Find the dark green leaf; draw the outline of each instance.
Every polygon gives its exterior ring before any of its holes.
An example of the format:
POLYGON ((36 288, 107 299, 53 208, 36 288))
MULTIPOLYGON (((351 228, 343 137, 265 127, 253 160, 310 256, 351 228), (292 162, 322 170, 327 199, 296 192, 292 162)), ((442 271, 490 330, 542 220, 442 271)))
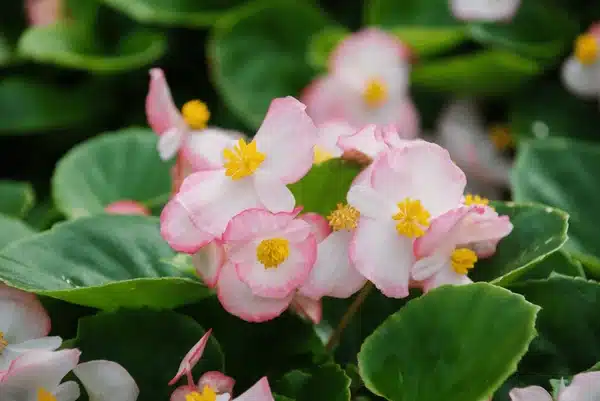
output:
POLYGON ((26 182, 8 181, 0 181, 0 213, 16 217, 23 217, 32 207, 35 201, 35 194, 31 184, 26 182))
POLYGON ((332 364, 328 364, 303 371, 296 370, 288 373, 282 378, 278 385, 278 392, 298 401, 312 401, 316 400, 339 401, 350 401, 350 380, 339 365, 332 364))
POLYGON ((452 15, 448 0, 431 0, 427 1, 417 0, 371 0, 366 2, 366 11, 365 16, 367 25, 377 25, 389 28, 395 28, 399 26, 422 26, 445 27, 461 26, 463 24, 452 15))
MULTIPOLYGON (((35 230, 30 227, 20 220, 13 217, 0 214, 0 249, 5 247, 11 243, 18 240, 34 235, 36 233, 35 230)), ((0 281, 2 278, 0 275, 0 281)))

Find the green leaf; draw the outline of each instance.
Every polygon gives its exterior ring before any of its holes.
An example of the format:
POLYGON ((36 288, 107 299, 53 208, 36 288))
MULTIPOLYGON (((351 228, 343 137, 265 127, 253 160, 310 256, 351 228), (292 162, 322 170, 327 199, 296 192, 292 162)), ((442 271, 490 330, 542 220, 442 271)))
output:
POLYGON ((104 212, 104 208, 113 202, 121 200, 133 200, 141 203, 156 213, 160 213, 163 205, 167 202, 171 192, 170 164, 162 161, 156 149, 158 137, 149 129, 138 129, 132 128, 100 135, 78 145, 70 150, 58 163, 52 181, 52 190, 55 203, 59 210, 70 218, 93 215, 104 212))
POLYGON ((315 70, 327 70, 329 58, 331 54, 341 41, 347 37, 350 33, 346 28, 339 26, 330 26, 312 35, 311 39, 308 46, 307 57, 307 61, 315 70))
POLYGON ((102 104, 107 93, 93 82, 86 83, 76 86, 60 86, 37 78, 21 76, 11 76, 0 81, 0 134, 17 134, 25 135, 39 131, 48 131, 75 126, 83 126, 93 120, 103 116, 110 105, 102 104))
MULTIPOLYGON (((13 217, 0 214, 0 250, 13 242, 33 235, 36 233, 34 229, 30 227, 20 220, 13 217)), ((0 275, 0 280, 2 278, 0 275)))
POLYGON ((474 40, 486 45, 494 46, 518 53, 525 56, 551 60, 561 56, 563 52, 571 43, 578 31, 578 24, 567 12, 554 4, 547 2, 528 1, 521 4, 516 15, 508 23, 490 23, 472 24, 469 28, 470 34, 474 40))
MULTIPOLYGON (((600 146, 590 143, 560 138, 551 138, 544 140, 533 140, 525 142, 520 146, 512 176, 513 195, 516 201, 535 201, 557 207, 569 213, 569 239, 566 245, 567 250, 579 258, 591 259, 593 264, 600 264, 600 243, 598 239, 598 227, 600 223, 600 212, 596 206, 600 203, 600 179, 595 173, 600 165, 600 146)), ((594 274, 600 275, 600 270, 594 274)))
MULTIPOLYGON (((100 313, 95 316, 85 317, 80 320, 77 337, 73 345, 82 351, 81 362, 101 359, 113 361, 123 366, 134 378, 140 389, 139 401, 167 400, 175 388, 167 385, 177 372, 180 363, 184 356, 205 333, 205 329, 189 317, 170 311, 155 311, 144 309, 100 313)), ((215 337, 211 336, 201 359, 193 372, 195 379, 199 379, 201 373, 214 370, 222 371, 224 363, 222 351, 215 337)))
POLYGON ((279 393, 298 401, 312 401, 316 400, 339 401, 350 401, 350 379, 339 365, 333 364, 327 364, 304 371, 297 370, 287 373, 281 380, 276 389, 282 388, 282 390, 275 390, 279 393))
POLYGON ((596 102, 586 102, 572 95, 559 83, 551 83, 544 81, 526 87, 516 93, 510 105, 510 113, 509 118, 512 133, 519 139, 528 139, 535 138, 544 139, 548 137, 575 137, 584 139, 597 140, 598 134, 596 127, 600 125, 600 116, 596 102))
POLYGON ((210 291, 196 279, 186 276, 168 263, 176 255, 159 234, 158 219, 144 216, 100 215, 58 224, 48 231, 10 245, 0 252, 0 280, 21 289, 78 304, 103 309, 115 309, 121 307, 136 307, 171 308, 196 301, 209 295, 210 291))
POLYGON ((536 326, 540 337, 531 345, 536 345, 520 364, 519 372, 523 375, 534 374, 549 377, 556 377, 572 375, 588 369, 600 359, 600 322, 597 317, 600 306, 600 283, 577 278, 562 276, 555 276, 544 280, 535 280, 517 283, 508 287, 512 291, 524 295, 527 300, 541 307, 536 326))
POLYGON ((116 73, 141 68, 159 59, 166 52, 166 39, 163 34, 145 29, 139 29, 122 35, 113 50, 108 52, 96 43, 97 38, 92 37, 92 32, 84 30, 78 25, 62 22, 54 25, 34 27, 29 28, 22 36, 18 44, 18 50, 21 56, 40 63, 52 64, 61 67, 84 70, 97 73, 116 73))
POLYGON ((225 12, 234 7, 244 3, 242 0, 101 0, 106 4, 136 20, 143 23, 170 26, 182 26, 192 28, 210 26, 214 24, 225 12))
POLYGON ((534 61, 503 50, 483 50, 474 53, 443 58, 425 62, 413 68, 411 82, 414 87, 429 90, 455 93, 462 95, 498 95, 508 93, 519 87, 528 80, 542 72, 540 65, 534 61))
POLYGON ((469 276, 476 281, 490 281, 496 284, 504 285, 515 280, 528 271, 537 263, 563 246, 567 239, 568 215, 560 210, 538 204, 520 204, 495 202, 494 206, 500 215, 508 215, 514 227, 510 235, 503 239, 499 244, 496 252, 493 257, 479 261, 469 276))
POLYGON ((285 0, 260 0, 252 2, 241 8, 224 16, 214 27, 212 37, 208 45, 209 58, 215 85, 230 108, 249 125, 255 128, 259 126, 273 98, 298 94, 313 78, 314 72, 306 63, 305 59, 311 36, 325 27, 332 24, 320 10, 306 2, 297 2, 285 0))
POLYGON ((535 335, 534 322, 539 307, 526 301, 520 296, 485 282, 462 286, 442 286, 417 299, 411 301, 402 309, 388 318, 364 343, 358 357, 360 373, 368 389, 391 401, 413 400, 480 401, 489 396, 516 370, 517 364, 535 335))
POLYGON ((304 207, 303 212, 314 212, 326 216, 336 209, 337 203, 346 203, 346 195, 352 182, 362 168, 356 164, 335 158, 313 166, 309 173, 299 181, 288 186, 296 198, 296 204, 304 207))
POLYGON ((23 217, 32 207, 35 201, 35 194, 33 188, 29 182, 5 181, 0 180, 0 213, 16 217, 23 217))
POLYGON ((557 250, 559 251, 554 252, 541 261, 533 265, 520 275, 516 281, 521 282, 531 280, 545 279, 553 276, 557 274, 567 276, 585 278, 586 276, 581 263, 575 259, 562 249, 557 250))
POLYGON ((366 2, 365 17, 367 25, 377 25, 389 28, 394 28, 400 26, 421 26, 444 27, 453 27, 462 25, 463 24, 452 15, 448 0, 431 0, 427 1, 417 0, 405 0, 401 1, 391 0, 371 0, 366 2))
POLYGON ((34 205, 25 218, 26 223, 38 230, 41 231, 48 229, 54 224, 60 221, 64 220, 64 216, 57 210, 50 199, 46 199, 34 205))
POLYGON ((466 32, 464 28, 426 27, 400 27, 392 30, 393 33, 404 42, 421 58, 427 58, 447 51, 457 46, 466 40, 466 32))

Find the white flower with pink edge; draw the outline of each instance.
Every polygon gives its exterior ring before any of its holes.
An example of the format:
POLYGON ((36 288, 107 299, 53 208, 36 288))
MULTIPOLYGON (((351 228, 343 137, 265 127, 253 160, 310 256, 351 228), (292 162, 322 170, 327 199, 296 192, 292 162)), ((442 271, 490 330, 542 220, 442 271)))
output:
POLYGON ((417 137, 419 130, 419 119, 418 114, 408 94, 411 52, 398 38, 375 28, 368 28, 352 35, 342 41, 333 52, 329 61, 329 73, 313 81, 303 94, 302 100, 307 106, 308 113, 318 125, 331 121, 345 121, 357 129, 367 124, 393 124, 405 139, 417 137))
POLYGON ((521 0, 450 0, 450 5, 453 15, 458 19, 465 21, 494 22, 495 21, 510 21, 518 11, 521 0))
POLYGON ((589 27, 587 32, 579 36, 575 41, 573 54, 564 62, 562 69, 562 80, 566 88, 572 93, 583 98, 597 98, 600 94, 600 23, 596 23, 589 27))
POLYGON ((234 148, 224 150, 225 163, 218 169, 194 173, 185 179, 179 191, 164 208, 161 217, 161 232, 163 237, 175 250, 192 254, 209 243, 221 237, 230 220, 242 211, 252 208, 264 208, 272 212, 291 212, 295 206, 295 198, 286 185, 300 180, 310 169, 313 163, 317 130, 305 111, 305 106, 292 97, 274 99, 262 125, 251 143, 246 143, 242 138, 234 148))
POLYGON ((231 396, 235 382, 234 379, 216 371, 207 372, 201 376, 197 384, 193 381, 192 370, 201 358, 213 329, 207 331, 203 337, 192 348, 183 359, 176 375, 168 384, 173 385, 178 382, 181 377, 186 376, 188 384, 177 387, 170 397, 170 401, 250 401, 274 401, 267 378, 263 377, 253 386, 244 393, 234 399, 231 396))
POLYGON ((48 337, 51 326, 50 318, 42 305, 35 295, 10 287, 0 283, 0 372, 5 371, 15 359, 33 350, 54 350, 60 347, 62 341, 60 337, 48 337))
MULTIPOLYGON (((570 384, 559 389, 556 401, 588 401, 600 399, 600 372, 584 372, 574 376, 570 384)), ((553 401, 553 397, 544 389, 538 386, 530 386, 523 388, 515 388, 510 391, 509 395, 512 401, 553 401)))
POLYGON ((4 401, 76 401, 80 396, 80 386, 74 381, 61 382, 66 375, 71 371, 78 377, 87 393, 90 401, 135 401, 139 394, 139 390, 134 380, 124 368, 115 362, 100 360, 78 364, 81 352, 76 348, 59 351, 36 350, 27 353, 12 362, 8 370, 0 373, 0 399, 4 401))
POLYGON ((360 212, 360 217, 350 245, 350 258, 357 270, 388 297, 401 298, 408 296, 409 292, 410 271, 414 263, 413 244, 415 239, 425 234, 431 220, 455 208, 460 204, 466 181, 464 173, 452 162, 447 151, 433 143, 418 140, 406 143, 403 147, 381 153, 374 161, 369 182, 353 185, 347 195, 348 203, 360 212))

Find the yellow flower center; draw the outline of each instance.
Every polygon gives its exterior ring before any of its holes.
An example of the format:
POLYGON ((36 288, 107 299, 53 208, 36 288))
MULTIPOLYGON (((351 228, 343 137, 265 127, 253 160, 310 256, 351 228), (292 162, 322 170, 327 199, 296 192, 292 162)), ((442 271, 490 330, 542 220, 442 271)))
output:
POLYGON ((399 210, 392 218, 397 221, 396 228, 399 234, 411 238, 416 238, 422 236, 424 233, 424 229, 429 226, 430 213, 425 209, 419 200, 413 200, 409 198, 405 198, 403 201, 397 204, 399 210))
POLYGON ((210 113, 206 104, 198 100, 191 100, 184 104, 182 108, 182 114, 185 121, 190 128, 198 130, 205 128, 207 124, 210 117, 210 113))
POLYGON ((334 231, 343 230, 354 230, 357 226, 358 218, 361 216, 358 210, 351 206, 346 204, 346 205, 339 203, 336 208, 327 218, 331 227, 334 231))
POLYGON ((499 125, 495 125, 490 128, 490 138, 493 143, 497 149, 501 150, 501 151, 513 146, 513 139, 509 129, 505 126, 499 125))
POLYGON ((330 153, 321 147, 317 145, 314 148, 314 164, 319 164, 326 161, 331 159, 335 157, 330 153))
POLYGON ((282 238, 274 238, 261 241, 256 250, 257 260, 264 265, 265 269, 276 268, 284 262, 289 257, 289 240, 282 238))
POLYGON ((597 60, 598 54, 599 49, 598 42, 594 36, 590 34, 584 34, 579 36, 576 40, 575 45, 575 57, 581 64, 588 65, 593 64, 597 60))
POLYGON ((37 394, 37 401, 57 401, 57 400, 54 395, 49 392, 45 389, 43 388, 39 388, 37 394))
POLYGON ((266 156, 257 150, 256 143, 253 141, 248 144, 241 137, 236 145, 223 151, 223 156, 225 160, 224 166, 226 170, 226 175, 236 180, 252 175, 264 161, 266 156))
POLYGON ((0 333, 0 355, 8 345, 8 341, 4 338, 4 334, 1 330, 0 333))
POLYGON ((466 194, 464 200, 464 204, 468 206, 475 205, 482 205, 486 206, 489 205, 489 199, 482 197, 478 195, 466 194))
POLYGON ((452 267, 456 273, 466 275, 469 269, 473 268, 478 259, 476 253, 470 249, 466 248, 459 248, 454 250, 451 256, 451 261, 452 267))
POLYGON ((372 79, 368 82, 363 94, 363 99, 367 106, 372 108, 377 107, 381 105, 387 100, 388 96, 388 91, 387 87, 385 83, 379 79, 372 79))
POLYGON ((185 396, 185 400, 188 401, 216 401, 216 394, 214 390, 209 386, 205 385, 203 389, 202 393, 200 393, 196 391, 190 393, 185 396))

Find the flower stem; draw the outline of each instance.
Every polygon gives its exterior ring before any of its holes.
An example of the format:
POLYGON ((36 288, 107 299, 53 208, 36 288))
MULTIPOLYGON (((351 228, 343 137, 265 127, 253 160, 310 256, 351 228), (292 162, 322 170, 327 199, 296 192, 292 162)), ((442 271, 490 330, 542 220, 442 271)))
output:
POLYGON ((373 288, 373 285, 369 280, 363 287, 360 291, 357 296, 352 303, 348 308, 342 317, 338 325, 335 330, 332 334, 326 345, 326 350, 329 352, 336 346, 340 339, 342 333, 350 322, 373 288))

